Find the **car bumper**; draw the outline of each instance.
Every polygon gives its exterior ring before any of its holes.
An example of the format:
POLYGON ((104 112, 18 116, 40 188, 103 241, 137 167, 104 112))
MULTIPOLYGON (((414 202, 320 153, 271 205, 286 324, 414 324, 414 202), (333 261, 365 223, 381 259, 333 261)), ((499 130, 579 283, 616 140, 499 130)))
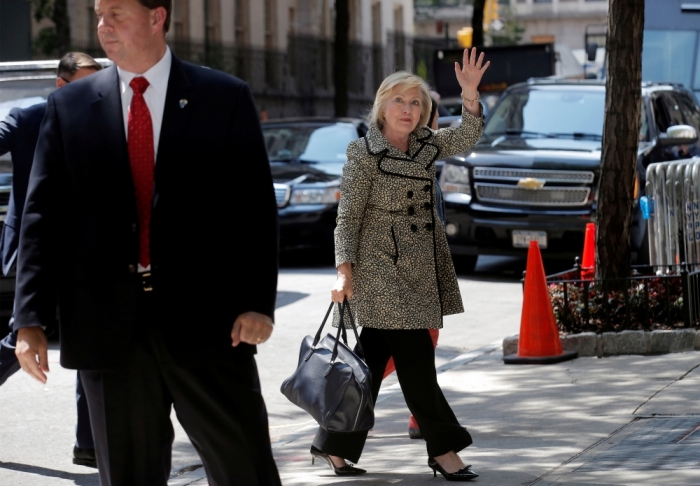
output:
POLYGON ((337 205, 294 205, 279 209, 280 237, 280 250, 311 248, 333 248, 334 242, 334 232, 337 214, 337 205))
POLYGON ((446 201, 446 222, 448 233, 447 239, 452 253, 456 255, 494 255, 501 256, 526 255, 528 249, 513 247, 513 230, 530 231, 544 231, 547 236, 547 246, 541 250, 544 256, 558 258, 573 258, 582 254, 586 224, 593 221, 591 209, 534 212, 515 209, 491 208, 476 204, 457 204, 446 201))

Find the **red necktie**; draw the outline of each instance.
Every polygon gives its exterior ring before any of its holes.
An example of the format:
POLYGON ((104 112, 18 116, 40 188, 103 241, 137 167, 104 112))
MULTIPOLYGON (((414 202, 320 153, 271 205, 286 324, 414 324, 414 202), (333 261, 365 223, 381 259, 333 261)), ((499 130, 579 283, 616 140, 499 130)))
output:
POLYGON ((146 269, 150 264, 149 234, 154 182, 154 147, 152 122, 149 110, 144 99, 143 94, 149 85, 145 77, 134 77, 130 83, 133 93, 128 118, 128 150, 135 192, 139 232, 139 264, 146 269))

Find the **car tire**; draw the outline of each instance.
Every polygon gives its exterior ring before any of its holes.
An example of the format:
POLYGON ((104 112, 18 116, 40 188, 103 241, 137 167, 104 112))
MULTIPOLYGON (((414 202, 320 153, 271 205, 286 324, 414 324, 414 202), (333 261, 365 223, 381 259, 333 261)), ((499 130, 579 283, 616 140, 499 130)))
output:
POLYGON ((453 255, 453 262, 455 266, 455 269, 458 274, 470 274, 474 272, 478 259, 478 255, 453 255))

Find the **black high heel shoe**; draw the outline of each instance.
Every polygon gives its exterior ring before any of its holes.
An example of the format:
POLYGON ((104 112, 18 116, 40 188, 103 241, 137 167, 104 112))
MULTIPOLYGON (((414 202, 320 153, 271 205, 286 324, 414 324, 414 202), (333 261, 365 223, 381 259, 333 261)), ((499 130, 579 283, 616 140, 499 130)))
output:
POLYGON ((312 446, 310 451, 312 458, 312 466, 315 462, 315 459, 320 459, 327 463, 333 470, 336 475, 343 476, 353 476, 362 474, 366 473, 366 470, 359 468, 357 468, 350 464, 346 464, 345 466, 339 468, 334 465, 331 459, 328 454, 324 453, 316 448, 312 446))
POLYGON ((461 469, 453 473, 449 473, 444 470, 440 464, 430 457, 428 461, 428 466, 432 469, 434 473, 434 477, 436 477, 438 471, 448 481, 469 481, 479 476, 471 469, 471 465, 468 465, 461 469))

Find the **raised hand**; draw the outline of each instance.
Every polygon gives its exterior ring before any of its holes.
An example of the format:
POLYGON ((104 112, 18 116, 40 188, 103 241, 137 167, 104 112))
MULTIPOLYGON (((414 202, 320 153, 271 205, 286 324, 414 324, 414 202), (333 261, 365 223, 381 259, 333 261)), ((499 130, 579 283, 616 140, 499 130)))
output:
POLYGON ((469 48, 464 50, 462 67, 455 61, 455 72, 457 80, 461 87, 464 96, 471 99, 472 95, 476 96, 476 92, 484 72, 490 66, 490 60, 483 65, 484 55, 483 51, 477 58, 477 49, 473 47, 470 54, 469 48))

